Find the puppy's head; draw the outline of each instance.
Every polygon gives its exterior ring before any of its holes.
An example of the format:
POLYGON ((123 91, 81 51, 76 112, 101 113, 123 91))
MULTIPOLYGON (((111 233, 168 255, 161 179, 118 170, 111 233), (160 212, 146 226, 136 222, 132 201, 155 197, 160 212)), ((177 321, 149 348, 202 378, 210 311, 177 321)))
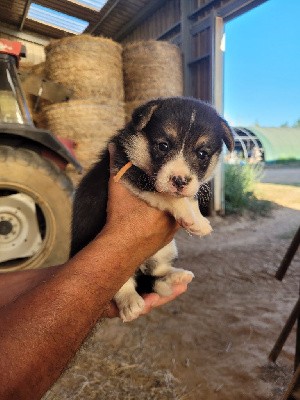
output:
POLYGON ((213 107, 199 100, 188 98, 179 97, 154 100, 147 103, 136 109, 128 126, 128 135, 125 141, 125 152, 134 165, 141 169, 152 179, 155 189, 159 192, 180 196, 189 197, 196 195, 201 184, 209 180, 217 163, 224 142, 229 150, 233 150, 234 142, 231 129, 225 120, 223 120, 213 107))

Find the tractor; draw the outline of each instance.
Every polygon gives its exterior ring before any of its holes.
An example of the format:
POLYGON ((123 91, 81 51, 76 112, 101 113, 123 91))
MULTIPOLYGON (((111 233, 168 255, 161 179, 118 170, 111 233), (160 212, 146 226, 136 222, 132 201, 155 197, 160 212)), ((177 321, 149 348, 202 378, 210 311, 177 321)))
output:
POLYGON ((72 164, 79 173, 81 166, 72 152, 63 142, 48 130, 36 128, 33 122, 22 86, 18 70, 20 58, 26 56, 26 50, 22 44, 4 39, 0 39, 0 272, 6 272, 18 270, 38 268, 61 264, 68 259, 70 242, 70 227, 73 190, 73 185, 65 170, 68 163, 72 164))

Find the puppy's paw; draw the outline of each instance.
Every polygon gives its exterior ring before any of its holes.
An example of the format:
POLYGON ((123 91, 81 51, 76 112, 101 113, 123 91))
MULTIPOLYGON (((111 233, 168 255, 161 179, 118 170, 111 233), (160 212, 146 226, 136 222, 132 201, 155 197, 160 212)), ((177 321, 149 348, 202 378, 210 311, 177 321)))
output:
POLYGON ((157 279, 154 286, 154 291, 160 295, 160 296, 165 297, 171 295, 173 291, 173 285, 180 284, 187 284, 191 282, 194 277, 194 275, 191 271, 183 270, 185 269, 172 268, 172 270, 162 277, 157 279))
POLYGON ((166 277, 162 277, 164 278, 159 278, 155 281, 154 288, 154 292, 156 292, 159 296, 166 297, 171 295, 172 293, 172 288, 169 282, 166 281, 166 277))
POLYGON ((186 230, 190 233, 199 236, 204 236, 209 234, 212 232, 212 228, 209 221, 205 218, 204 217, 196 221, 191 219, 185 219, 181 218, 176 221, 186 230))
POLYGON ((126 296, 122 296, 122 298, 117 299, 116 302, 119 309, 120 316, 123 322, 128 322, 133 320, 139 317, 144 308, 145 304, 145 303, 142 297, 136 293, 132 293, 126 296))
POLYGON ((177 268, 173 268, 171 272, 166 276, 167 280, 168 283, 172 285, 181 284, 183 283, 186 284, 190 283, 194 277, 194 276, 193 272, 186 270, 177 268))

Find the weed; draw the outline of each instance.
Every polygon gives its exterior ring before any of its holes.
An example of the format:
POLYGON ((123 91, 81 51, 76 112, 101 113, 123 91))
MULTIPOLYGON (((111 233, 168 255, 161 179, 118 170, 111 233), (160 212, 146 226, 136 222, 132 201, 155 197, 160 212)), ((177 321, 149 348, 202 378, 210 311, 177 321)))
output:
POLYGON ((269 215, 272 207, 269 201, 257 199, 254 193, 254 187, 256 182, 260 180, 263 170, 263 166, 260 164, 253 164, 237 165, 225 164, 225 206, 226 214, 244 214, 245 212, 249 212, 254 215, 260 215, 265 216, 269 215))

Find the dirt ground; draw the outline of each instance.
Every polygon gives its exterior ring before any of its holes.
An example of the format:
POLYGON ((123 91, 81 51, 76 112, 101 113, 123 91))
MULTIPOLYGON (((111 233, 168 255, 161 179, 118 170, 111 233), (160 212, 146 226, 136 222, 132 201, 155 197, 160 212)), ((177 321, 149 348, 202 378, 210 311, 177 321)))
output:
POLYGON ((298 297, 300 270, 300 252, 298 251, 283 281, 278 283, 274 275, 287 248, 300 223, 300 187, 260 184, 258 190, 261 196, 277 203, 270 217, 254 219, 243 217, 212 218, 213 235, 201 239, 192 237, 183 232, 178 233, 179 258, 177 265, 193 271, 196 277, 185 294, 173 302, 131 323, 124 324, 117 319, 102 321, 70 367, 49 392, 44 396, 44 400, 84 399, 127 400, 169 400, 279 400, 292 376, 295 341, 294 330, 275 364, 268 362, 268 355, 298 297))

